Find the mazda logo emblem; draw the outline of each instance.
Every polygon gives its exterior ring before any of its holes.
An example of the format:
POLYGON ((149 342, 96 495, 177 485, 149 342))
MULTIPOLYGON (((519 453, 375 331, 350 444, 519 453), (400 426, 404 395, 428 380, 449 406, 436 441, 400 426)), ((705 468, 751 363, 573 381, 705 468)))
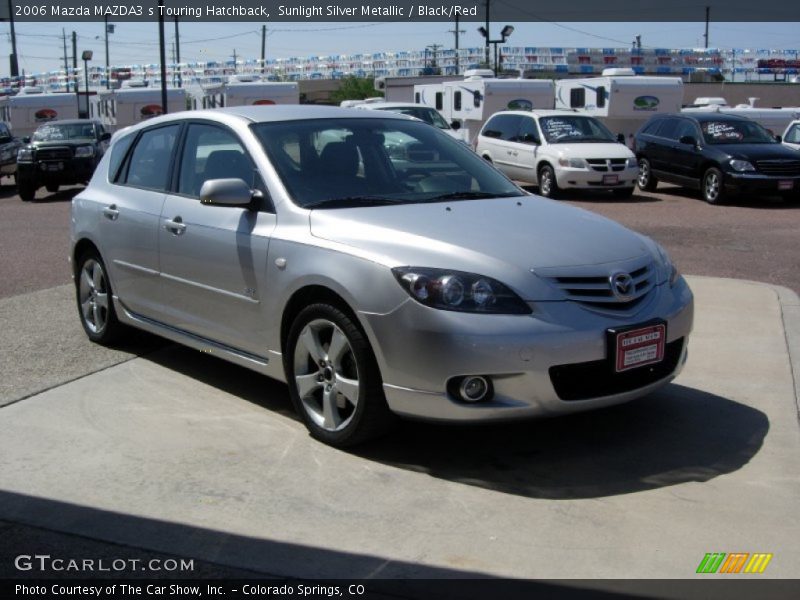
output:
POLYGON ((635 286, 632 278, 630 274, 623 272, 616 272, 610 276, 609 280, 612 293, 619 301, 627 301, 633 298, 635 291, 635 286))

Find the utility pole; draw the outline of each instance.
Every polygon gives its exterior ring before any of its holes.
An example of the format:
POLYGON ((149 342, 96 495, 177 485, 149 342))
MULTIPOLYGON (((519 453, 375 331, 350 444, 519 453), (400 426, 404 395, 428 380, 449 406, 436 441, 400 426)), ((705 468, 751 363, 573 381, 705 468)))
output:
MULTIPOLYGON (((72 31, 72 48, 73 66, 72 64, 73 72, 72 74, 74 79, 74 90, 77 96, 78 91, 77 68, 77 35, 75 31, 72 31)), ((78 106, 80 110, 80 105, 78 105, 78 106)))
POLYGON ((437 58, 438 54, 438 51, 442 46, 438 44, 432 44, 427 46, 425 50, 430 49, 432 53, 431 67, 435 69, 438 68, 437 58))
POLYGON ((163 114, 168 114, 167 91, 166 58, 165 40, 164 19, 163 14, 164 0, 159 0, 159 17, 158 21, 159 35, 160 72, 161 80, 161 102, 163 114))
POLYGON ((69 90, 69 71, 67 49, 66 36, 65 29, 62 27, 63 52, 64 52, 64 66, 66 89, 68 93, 69 90))
POLYGON ((109 53, 109 43, 108 38, 109 30, 108 17, 106 14, 104 17, 104 22, 105 52, 105 71, 106 85, 107 89, 110 89, 110 76, 109 53))
POLYGON ((491 65, 490 58, 490 0, 485 0, 486 5, 485 18, 486 39, 485 50, 485 61, 488 68, 491 65))
POLYGON ((705 48, 709 48, 709 29, 710 11, 710 7, 706 5, 705 14, 706 12, 705 23, 705 32, 704 36, 705 42, 705 48))
POLYGON ((459 53, 460 43, 459 45, 460 37, 460 33, 465 33, 465 30, 460 30, 459 25, 459 16, 460 15, 456 14, 455 19, 455 29, 449 32, 454 33, 455 39, 455 60, 456 74, 458 75, 460 72, 460 58, 459 53))
POLYGON ((266 29, 267 31, 266 25, 262 25, 261 51, 261 70, 262 76, 265 72, 265 68, 266 62, 265 64, 266 36, 266 29))
POLYGON ((233 59, 233 63, 234 75, 236 75, 238 71, 237 66, 238 61, 238 57, 235 47, 233 50, 233 54, 231 55, 233 59))
POLYGON ((8 0, 8 5, 12 51, 10 58, 10 77, 18 77, 19 73, 17 54, 15 29, 15 25, 13 8, 11 0, 8 0))
POLYGON ((180 89, 182 86, 182 70, 180 66, 180 51, 179 30, 178 17, 176 16, 174 20, 175 28, 175 51, 176 59, 175 61, 178 66, 178 70, 177 85, 180 89))

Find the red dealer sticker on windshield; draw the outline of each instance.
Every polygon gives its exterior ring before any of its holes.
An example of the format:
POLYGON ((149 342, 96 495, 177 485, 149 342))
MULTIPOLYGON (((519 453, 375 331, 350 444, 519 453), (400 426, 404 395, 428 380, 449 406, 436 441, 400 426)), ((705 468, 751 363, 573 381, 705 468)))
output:
POLYGON ((616 371, 620 372, 642 366, 659 362, 664 359, 666 329, 663 324, 632 330, 617 334, 616 339, 616 371))

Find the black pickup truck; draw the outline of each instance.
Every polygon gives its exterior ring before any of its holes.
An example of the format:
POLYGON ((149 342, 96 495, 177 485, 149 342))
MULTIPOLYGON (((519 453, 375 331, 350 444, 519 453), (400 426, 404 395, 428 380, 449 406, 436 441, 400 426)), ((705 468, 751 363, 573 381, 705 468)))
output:
POLYGON ((23 140, 27 143, 19 149, 17 156, 17 185, 20 198, 24 201, 33 200, 37 189, 43 186, 50 192, 57 192, 61 185, 87 184, 107 147, 111 136, 99 121, 76 119, 49 122, 38 127, 30 140, 23 140))

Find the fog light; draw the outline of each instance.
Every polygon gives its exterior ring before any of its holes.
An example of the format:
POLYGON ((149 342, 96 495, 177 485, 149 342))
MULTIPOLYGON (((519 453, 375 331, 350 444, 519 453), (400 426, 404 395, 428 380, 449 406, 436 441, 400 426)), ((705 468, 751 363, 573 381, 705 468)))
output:
POLYGON ((469 376, 464 378, 459 386, 459 395, 462 400, 469 402, 478 402, 486 398, 490 390, 489 382, 483 377, 475 376, 469 376))

